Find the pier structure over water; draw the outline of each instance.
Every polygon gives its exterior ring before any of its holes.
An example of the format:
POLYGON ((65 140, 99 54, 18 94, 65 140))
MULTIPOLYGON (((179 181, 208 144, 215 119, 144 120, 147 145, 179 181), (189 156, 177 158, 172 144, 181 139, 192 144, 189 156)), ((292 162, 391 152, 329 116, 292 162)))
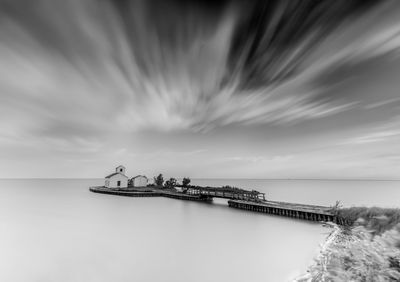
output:
POLYGON ((229 207, 263 213, 282 216, 314 221, 336 222, 336 218, 329 207, 309 205, 296 204, 283 202, 265 201, 257 203, 239 200, 229 200, 228 203, 229 207))
POLYGON ((215 198, 234 199, 247 201, 256 202, 265 201, 265 194, 255 190, 246 190, 228 186, 220 187, 210 187, 190 186, 186 187, 180 186, 176 186, 182 188, 184 193, 191 195, 203 195, 215 198))
POLYGON ((133 189, 129 188, 123 189, 113 189, 102 186, 90 187, 90 191, 97 193, 133 197, 165 197, 183 200, 187 200, 203 202, 211 202, 214 197, 228 199, 228 203, 229 207, 239 209, 275 215, 283 216, 312 221, 337 222, 337 218, 330 207, 271 201, 265 200, 265 194, 254 190, 252 191, 231 187, 224 187, 220 188, 212 187, 200 187, 198 186, 184 187, 181 192, 174 189, 166 189, 150 187, 138 189, 133 189))

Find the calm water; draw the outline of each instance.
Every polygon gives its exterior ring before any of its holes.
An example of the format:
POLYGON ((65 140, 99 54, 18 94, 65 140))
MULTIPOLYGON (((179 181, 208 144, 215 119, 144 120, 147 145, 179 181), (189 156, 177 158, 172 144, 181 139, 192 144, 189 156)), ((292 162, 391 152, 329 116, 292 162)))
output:
MULTIPOLYGON (((329 230, 314 223, 243 211, 228 208, 222 199, 210 204, 199 203, 163 198, 129 198, 89 193, 88 186, 102 184, 102 180, 50 180, 0 180, 0 281, 41 281, 81 281, 85 282, 160 281, 182 282, 193 281, 287 281, 303 272, 312 261, 329 230)), ((270 199, 322 204, 330 204, 339 198, 347 205, 355 204, 396 206, 400 195, 397 182, 283 181, 247 180, 193 180, 199 184, 219 185, 227 184, 263 190, 270 199)))

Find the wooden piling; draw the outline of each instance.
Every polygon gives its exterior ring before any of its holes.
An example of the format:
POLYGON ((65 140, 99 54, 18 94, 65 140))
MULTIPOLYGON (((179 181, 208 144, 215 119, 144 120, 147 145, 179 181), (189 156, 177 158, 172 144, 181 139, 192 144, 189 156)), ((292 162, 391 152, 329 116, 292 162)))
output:
POLYGON ((254 202, 238 200, 229 200, 228 205, 229 207, 247 210, 264 213, 289 217, 306 220, 315 221, 334 221, 334 217, 327 207, 314 206, 310 205, 303 205, 286 203, 270 202, 271 201, 254 202))

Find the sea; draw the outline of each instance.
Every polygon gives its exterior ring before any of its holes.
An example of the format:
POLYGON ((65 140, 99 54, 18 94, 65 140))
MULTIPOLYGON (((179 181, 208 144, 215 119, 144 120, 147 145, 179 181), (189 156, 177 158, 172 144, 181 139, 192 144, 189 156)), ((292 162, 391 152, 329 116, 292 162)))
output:
MULTIPOLYGON (((291 281, 305 272, 314 259, 331 229, 318 223, 228 208, 226 200, 216 199, 211 203, 202 203, 163 198, 132 198, 91 193, 88 186, 103 185, 103 179, 2 179, 0 183, 0 281, 9 282, 133 282, 191 282, 226 282, 291 281)), ((333 206, 338 199, 343 206, 373 206, 400 207, 400 181, 265 180, 253 179, 193 179, 192 184, 215 186, 229 185, 237 187, 257 190, 265 193, 267 199, 281 201, 333 206)))

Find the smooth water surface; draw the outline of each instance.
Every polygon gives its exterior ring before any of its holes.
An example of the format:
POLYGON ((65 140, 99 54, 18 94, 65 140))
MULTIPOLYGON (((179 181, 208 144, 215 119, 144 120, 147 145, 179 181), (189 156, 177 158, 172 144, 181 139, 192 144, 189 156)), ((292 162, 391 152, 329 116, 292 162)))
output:
POLYGON ((304 272, 318 252, 319 245, 323 242, 330 230, 316 223, 228 208, 225 201, 219 200, 209 204, 163 198, 133 198, 96 194, 88 191, 89 186, 102 184, 103 180, 36 179, 32 180, 0 180, 0 281, 15 282, 30 281, 47 282, 80 281, 84 282, 161 281, 181 282, 234 281, 287 281, 304 272))

